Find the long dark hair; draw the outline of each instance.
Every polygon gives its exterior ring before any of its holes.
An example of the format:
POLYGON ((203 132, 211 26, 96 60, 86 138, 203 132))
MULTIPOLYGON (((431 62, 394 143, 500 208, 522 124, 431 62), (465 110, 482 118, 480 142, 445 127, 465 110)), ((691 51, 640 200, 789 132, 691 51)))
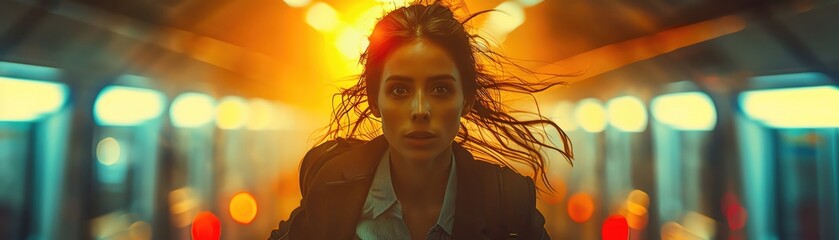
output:
POLYGON ((431 41, 445 49, 453 59, 461 74, 465 99, 475 99, 473 108, 464 118, 455 140, 479 158, 515 169, 511 162, 528 165, 536 178, 540 178, 548 189, 553 190, 546 176, 546 159, 540 152, 545 149, 557 151, 572 165, 573 153, 570 139, 557 124, 540 114, 538 104, 536 113, 530 113, 536 119, 520 120, 510 114, 528 113, 511 108, 500 101, 502 91, 530 95, 554 86, 567 84, 555 78, 569 75, 536 73, 517 64, 514 60, 489 49, 490 42, 476 34, 470 34, 471 26, 466 22, 488 10, 472 14, 461 20, 457 19, 453 10, 466 10, 462 5, 458 8, 439 1, 424 3, 419 1, 389 12, 377 22, 369 38, 369 45, 358 62, 363 65, 363 71, 354 86, 342 89, 335 97, 340 97, 340 101, 333 109, 331 122, 325 127, 326 133, 318 139, 318 143, 334 138, 341 137, 368 140, 381 135, 381 121, 371 117, 372 112, 367 103, 376 103, 383 65, 387 56, 400 46, 418 38, 431 41), (549 138, 546 127, 553 128, 558 133, 562 148, 549 138), (537 81, 526 81, 510 71, 510 67, 522 74, 531 76, 537 81))

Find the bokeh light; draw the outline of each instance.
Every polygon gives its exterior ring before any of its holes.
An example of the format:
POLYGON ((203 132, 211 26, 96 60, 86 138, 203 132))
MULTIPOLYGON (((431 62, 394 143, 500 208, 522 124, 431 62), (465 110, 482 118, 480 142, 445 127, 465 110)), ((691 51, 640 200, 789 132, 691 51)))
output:
POLYGON ((169 208, 172 216, 171 221, 172 225, 179 228, 188 226, 196 214, 196 210, 199 205, 199 199, 195 196, 197 195, 193 189, 188 187, 184 187, 171 191, 168 195, 169 208))
POLYGON ((191 230, 192 238, 194 240, 216 240, 220 239, 221 233, 221 226, 220 221, 213 213, 204 211, 198 214, 193 221, 191 230))
POLYGON ((360 56, 363 51, 368 47, 369 41, 362 32, 355 28, 351 26, 345 25, 338 30, 338 34, 335 41, 335 45, 338 50, 345 58, 353 60, 357 60, 360 56))
POLYGON ((253 99, 249 101, 249 112, 246 127, 250 130, 263 130, 268 128, 272 123, 276 121, 276 110, 272 103, 266 100, 260 99, 253 99))
POLYGON ((106 138, 101 140, 97 145, 96 150, 96 154, 98 162, 104 165, 109 166, 113 165, 119 161, 121 150, 119 142, 115 139, 111 137, 106 138))
POLYGON ((248 107, 246 103, 241 97, 230 96, 222 98, 216 109, 216 122, 218 127, 222 129, 237 129, 243 127, 246 123, 249 116, 249 112, 247 108, 248 107))
POLYGON ((645 130, 647 126, 647 112, 643 102, 635 96, 622 96, 610 100, 607 103, 608 120, 611 125, 619 130, 626 132, 641 132, 645 130))
POLYGON ((240 223, 247 224, 251 222, 255 217, 257 213, 257 204, 253 196, 249 193, 245 192, 241 192, 234 195, 230 201, 229 206, 229 211, 232 217, 235 221, 240 223))
POLYGON ((625 240, 629 239, 629 228, 626 220, 624 216, 617 214, 615 214, 608 217, 604 222, 601 231, 601 239, 606 240, 625 240))
POLYGON ((199 93, 184 93, 175 98, 170 109, 170 115, 173 126, 185 128, 191 128, 203 126, 213 120, 215 103, 214 99, 208 95, 199 93))
POLYGON ((589 194, 585 193, 578 193, 573 195, 572 195, 568 202, 568 208, 567 210, 570 218, 576 222, 581 223, 588 221, 591 217, 593 213, 595 207, 593 198, 589 194))
POLYGON ((738 230, 744 228, 746 224, 748 218, 748 214, 745 208, 741 204, 738 197, 729 191, 728 193, 724 194, 722 201, 722 207, 723 213, 726 218, 728 225, 731 230, 738 230))
POLYGON ((133 126, 158 117, 162 114, 165 104, 166 99, 163 93, 155 90, 131 87, 117 86, 110 86, 103 89, 95 100, 94 107, 94 118, 99 125, 106 126, 133 126))
POLYGON ((660 95, 651 101, 651 107, 654 118, 658 121, 676 129, 683 130, 695 130, 704 131, 713 129, 716 126, 717 116, 714 104, 710 97, 706 94, 701 92, 685 92, 681 93, 676 93, 660 95))
POLYGON ((649 197, 647 193, 641 190, 636 189, 636 190, 631 191, 627 199, 626 206, 626 221, 630 228, 638 230, 644 229, 647 225, 649 212, 648 210, 649 204, 649 197))
POLYGON ((494 40, 498 43, 502 43, 510 32, 517 28, 525 22, 525 13, 520 2, 505 1, 495 7, 496 11, 489 12, 486 22, 482 25, 481 30, 486 33, 494 40))
POLYGON ((606 113, 602 104, 599 100, 591 98, 584 99, 579 102, 574 112, 575 120, 580 127, 587 132, 594 133, 602 132, 605 128, 607 123, 606 120, 606 113))
POLYGON ((747 91, 741 94, 739 99, 740 105, 746 115, 768 126, 776 128, 834 128, 839 127, 839 95, 839 87, 833 86, 819 86, 815 87, 808 87, 747 91))
POLYGON ((574 106, 572 102, 566 101, 561 101, 555 106, 551 114, 551 120, 557 124, 565 131, 573 131, 578 129, 578 125, 574 121, 574 106))
POLYGON ((129 239, 134 240, 146 240, 151 239, 152 235, 152 230, 151 225, 143 221, 136 221, 129 226, 128 231, 129 239))
POLYGON ((0 77, 0 121, 30 121, 35 120, 42 116, 59 110, 64 104, 67 98, 68 87, 63 84, 14 78, 4 77, 0 77))
POLYGON ((327 4, 323 2, 317 2, 310 7, 306 13, 306 23, 315 29, 322 32, 328 32, 333 30, 339 25, 340 21, 338 13, 334 8, 327 4))

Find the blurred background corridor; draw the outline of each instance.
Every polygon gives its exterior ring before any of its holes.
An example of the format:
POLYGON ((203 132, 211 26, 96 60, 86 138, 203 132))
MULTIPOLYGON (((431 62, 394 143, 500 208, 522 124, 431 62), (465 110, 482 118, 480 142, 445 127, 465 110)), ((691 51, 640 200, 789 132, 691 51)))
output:
MULTIPOLYGON (((298 163, 314 143, 313 134, 326 125, 337 89, 354 85, 359 54, 367 47, 366 37, 378 17, 406 2, 397 0, 120 0, 4 0, 0 2, 0 239, 263 239, 299 204, 298 163)), ((545 227, 553 239, 839 239, 839 43, 839 0, 590 0, 464 0, 470 12, 499 8, 470 22, 506 54, 539 72, 583 74, 563 79, 571 83, 536 95, 541 113, 555 120, 571 137, 576 155, 574 168, 555 155, 548 174, 557 192, 541 195, 537 205, 547 219, 545 227)), ((535 112, 537 107, 522 100, 522 107, 535 112)))

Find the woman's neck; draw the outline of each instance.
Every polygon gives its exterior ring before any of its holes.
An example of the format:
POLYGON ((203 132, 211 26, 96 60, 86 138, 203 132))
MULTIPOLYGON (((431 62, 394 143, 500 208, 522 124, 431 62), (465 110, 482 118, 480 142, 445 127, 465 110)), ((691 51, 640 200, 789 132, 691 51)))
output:
POLYGON ((389 152, 391 161, 391 177, 393 186, 398 198, 402 201, 410 199, 411 200, 433 201, 439 199, 444 195, 452 160, 452 150, 451 146, 432 159, 423 160, 406 158, 395 151, 391 149, 389 152))

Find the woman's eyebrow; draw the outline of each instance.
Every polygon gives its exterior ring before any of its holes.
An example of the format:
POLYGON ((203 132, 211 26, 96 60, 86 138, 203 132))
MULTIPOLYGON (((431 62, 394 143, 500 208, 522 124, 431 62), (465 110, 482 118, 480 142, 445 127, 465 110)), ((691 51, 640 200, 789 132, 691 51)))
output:
POLYGON ((392 76, 388 76, 385 80, 385 82, 392 81, 413 82, 413 78, 407 76, 395 75, 390 75, 392 76))
POLYGON ((428 78, 426 79, 429 81, 437 81, 448 80, 455 81, 455 77, 449 74, 443 74, 439 75, 435 75, 428 78))

